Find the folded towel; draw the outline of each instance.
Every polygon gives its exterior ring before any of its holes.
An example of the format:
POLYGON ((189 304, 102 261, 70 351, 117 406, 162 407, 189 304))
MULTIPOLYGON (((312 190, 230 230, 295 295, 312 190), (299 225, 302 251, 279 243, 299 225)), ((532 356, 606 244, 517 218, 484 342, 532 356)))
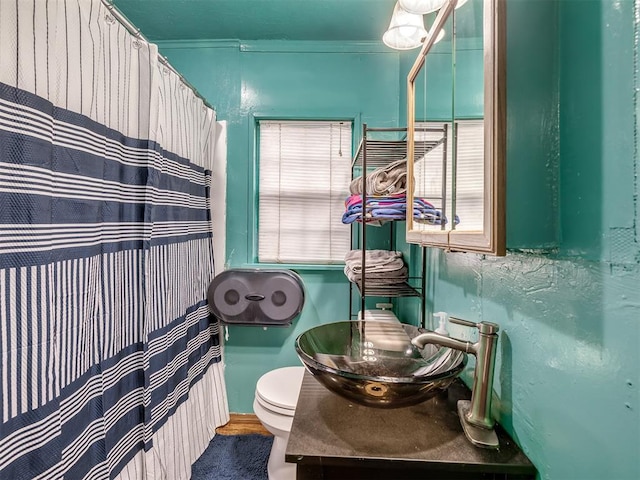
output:
MULTIPOLYGON (((346 212, 343 214, 342 221, 343 224, 350 224, 356 221, 362 222, 362 213, 352 213, 346 212)), ((374 219, 368 217, 366 221, 368 226, 375 226, 379 227, 386 223, 387 219, 374 219)))
MULTIPOLYGON (((399 195, 377 196, 367 196, 367 207, 399 205, 406 205, 406 194, 397 194, 399 195)), ((362 207, 362 194, 353 194, 345 199, 345 207, 348 209, 357 206, 362 207)), ((419 204, 424 205, 423 201, 420 200, 419 204)))
MULTIPOLYGON (((393 270, 400 268, 405 265, 402 259, 402 253, 398 251, 378 250, 374 249, 365 251, 365 266, 368 271, 375 269, 378 271, 393 270)), ((345 256, 345 263, 353 272, 358 272, 362 270, 362 250, 350 250, 345 256)))
MULTIPOLYGON (((370 265, 377 263, 384 263, 398 258, 402 258, 402 252, 398 251, 394 251, 377 249, 365 250, 365 261, 370 265)), ((349 250, 345 256, 345 262, 360 262, 362 258, 362 250, 356 250, 349 250)))
MULTIPOLYGON (((402 265, 393 268, 373 267, 372 268, 366 267, 366 274, 367 278, 384 278, 385 276, 392 277, 406 277, 406 265, 402 265)), ((354 269, 347 265, 344 267, 355 275, 362 275, 362 269, 354 269)))
MULTIPOLYGON (((405 194, 381 196, 375 196, 367 197, 367 209, 366 220, 369 225, 374 219, 381 223, 388 220, 402 220, 406 219, 406 211, 407 207, 405 194)), ((437 209, 429 202, 421 198, 417 197, 413 199, 413 219, 421 223, 427 223, 435 225, 446 223, 446 219, 442 218, 441 212, 437 209)), ((342 223, 346 224, 350 224, 356 221, 362 222, 362 195, 357 194, 353 194, 345 199, 345 205, 346 209, 342 217, 342 223)), ((456 216, 456 224, 460 222, 456 216)))
MULTIPOLYGON (((368 275, 372 273, 375 273, 391 275, 405 267, 403 262, 400 259, 399 261, 384 265, 375 265, 371 266, 367 265, 365 269, 368 275)), ((361 265, 353 265, 347 264, 345 268, 347 268, 354 273, 359 274, 363 271, 361 265)))
MULTIPOLYGON (((365 275, 365 279, 369 285, 387 285, 404 283, 408 278, 408 270, 406 266, 403 267, 393 272, 371 272, 367 271, 365 275)), ((354 283, 360 283, 362 279, 362 273, 357 273, 345 266, 344 272, 348 279, 354 283)))
MULTIPOLYGON (((407 185, 407 160, 403 159, 378 168, 367 175, 367 193, 373 195, 384 195, 405 193, 407 185)), ((362 175, 352 180, 349 188, 352 194, 362 194, 363 190, 362 185, 362 175)))
MULTIPOLYGON (((366 203, 367 207, 385 207, 406 206, 407 202, 407 198, 405 194, 399 194, 401 195, 381 196, 368 196, 366 203)), ((414 208, 436 209, 436 208, 433 204, 422 198, 418 197, 413 197, 413 204, 414 208)), ((351 206, 362 205, 362 195, 352 195, 346 199, 345 205, 348 209, 351 206)))
POLYGON ((400 193, 406 192, 407 163, 405 159, 390 164, 380 169, 375 170, 370 177, 372 188, 374 192, 383 194, 400 193))

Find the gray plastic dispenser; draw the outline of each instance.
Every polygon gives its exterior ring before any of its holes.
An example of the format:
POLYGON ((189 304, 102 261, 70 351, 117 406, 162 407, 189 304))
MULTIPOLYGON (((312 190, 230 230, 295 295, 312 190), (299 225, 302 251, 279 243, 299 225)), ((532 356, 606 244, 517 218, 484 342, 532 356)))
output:
POLYGON ((300 313, 304 304, 304 290, 302 281, 299 275, 292 271, 281 269, 229 269, 216 276, 210 284, 207 293, 207 297, 210 310, 221 322, 230 325, 277 326, 289 326, 294 318, 300 313))

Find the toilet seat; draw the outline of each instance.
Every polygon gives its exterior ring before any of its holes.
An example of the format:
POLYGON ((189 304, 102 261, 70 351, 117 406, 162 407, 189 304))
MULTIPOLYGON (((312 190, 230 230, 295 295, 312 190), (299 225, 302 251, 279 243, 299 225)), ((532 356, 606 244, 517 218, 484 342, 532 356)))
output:
POLYGON ((255 397, 255 402, 257 402, 263 409, 267 410, 272 413, 276 413, 283 416, 289 417, 293 417, 295 413, 295 408, 293 409, 279 407, 270 403, 266 401, 257 393, 255 397))
POLYGON ((283 415, 290 416, 294 415, 301 384, 304 372, 304 367, 300 366, 279 368, 268 372, 259 379, 256 386, 256 399, 264 408, 283 415))
POLYGON ((292 427, 298 396, 301 386, 305 368, 301 366, 279 368, 266 373, 258 380, 253 405, 253 409, 255 414, 265 428, 274 435, 274 439, 267 466, 269 480, 296 480, 296 468, 295 464, 285 462, 285 453, 290 431, 292 427))
POLYGON ((253 411, 264 427, 275 436, 288 436, 292 426, 294 415, 282 415, 271 410, 271 408, 265 408, 256 396, 253 403, 253 411))

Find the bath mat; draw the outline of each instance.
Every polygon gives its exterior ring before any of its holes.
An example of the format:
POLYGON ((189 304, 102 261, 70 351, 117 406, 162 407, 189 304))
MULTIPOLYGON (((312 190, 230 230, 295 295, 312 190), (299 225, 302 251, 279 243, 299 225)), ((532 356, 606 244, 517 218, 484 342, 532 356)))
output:
POLYGON ((274 437, 260 434, 232 435, 226 435, 216 434, 205 451, 192 466, 192 475, 191 480, 268 480, 267 463, 274 437))

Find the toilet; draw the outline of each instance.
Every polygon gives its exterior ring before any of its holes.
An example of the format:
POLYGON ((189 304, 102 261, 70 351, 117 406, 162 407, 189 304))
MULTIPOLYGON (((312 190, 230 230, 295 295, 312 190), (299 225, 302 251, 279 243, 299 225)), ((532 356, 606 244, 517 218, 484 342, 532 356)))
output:
POLYGON ((296 476, 296 464, 285 462, 285 452, 295 412, 296 405, 305 369, 301 366, 293 366, 280 368, 270 371, 261 376, 256 385, 253 409, 255 414, 265 428, 274 435, 274 439, 267 466, 269 480, 294 480, 296 476))

